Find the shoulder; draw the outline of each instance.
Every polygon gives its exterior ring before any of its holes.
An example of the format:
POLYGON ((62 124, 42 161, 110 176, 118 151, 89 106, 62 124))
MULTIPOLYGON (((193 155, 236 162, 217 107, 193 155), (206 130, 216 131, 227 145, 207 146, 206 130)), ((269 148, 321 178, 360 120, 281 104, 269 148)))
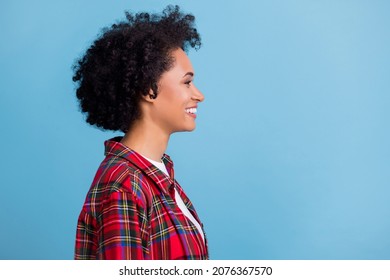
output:
POLYGON ((149 180, 145 174, 137 167, 129 161, 120 157, 108 156, 100 165, 87 195, 86 204, 93 205, 89 210, 92 212, 99 212, 99 208, 103 206, 105 202, 109 200, 119 192, 123 193, 127 197, 143 207, 147 207, 150 203, 152 195, 149 180))

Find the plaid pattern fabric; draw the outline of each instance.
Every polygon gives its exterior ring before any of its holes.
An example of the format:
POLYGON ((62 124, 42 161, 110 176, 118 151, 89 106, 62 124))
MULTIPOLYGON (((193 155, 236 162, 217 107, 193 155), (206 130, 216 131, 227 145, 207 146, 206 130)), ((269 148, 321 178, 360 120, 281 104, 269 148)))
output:
POLYGON ((105 158, 99 167, 87 196, 79 217, 77 226, 75 250, 75 259, 198 259, 208 259, 207 241, 205 242, 193 223, 184 215, 174 200, 174 187, 183 200, 186 206, 198 222, 203 226, 191 202, 185 194, 180 186, 174 178, 173 163, 166 154, 162 160, 166 165, 170 178, 140 155, 120 143, 121 137, 116 137, 105 142, 105 158))

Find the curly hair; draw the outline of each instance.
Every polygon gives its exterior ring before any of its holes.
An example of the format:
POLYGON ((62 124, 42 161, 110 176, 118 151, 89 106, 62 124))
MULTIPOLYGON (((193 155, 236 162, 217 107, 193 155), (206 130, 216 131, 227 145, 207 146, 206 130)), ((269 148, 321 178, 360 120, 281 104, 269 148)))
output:
POLYGON ((158 82, 162 74, 173 66, 174 61, 171 54, 174 49, 182 48, 185 52, 190 47, 197 49, 201 46, 200 36, 194 26, 195 17, 190 14, 183 14, 178 6, 167 6, 161 14, 140 13, 134 14, 125 11, 126 19, 117 23, 108 28, 104 28, 99 36, 88 49, 83 57, 76 62, 73 67, 74 72, 73 79, 76 84, 76 95, 79 101, 81 111, 86 114, 88 123, 104 130, 109 130, 127 132, 135 121, 141 117, 141 113, 139 103, 142 95, 148 95, 152 89, 154 99, 158 94, 158 82))

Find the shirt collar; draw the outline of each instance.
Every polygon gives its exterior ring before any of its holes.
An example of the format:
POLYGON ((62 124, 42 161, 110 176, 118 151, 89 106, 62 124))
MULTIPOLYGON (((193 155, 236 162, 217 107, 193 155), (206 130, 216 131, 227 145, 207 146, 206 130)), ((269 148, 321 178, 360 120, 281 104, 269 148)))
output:
POLYGON ((142 171, 149 177, 159 186, 165 191, 171 191, 174 187, 174 174, 173 163, 169 156, 166 154, 163 155, 162 160, 165 165, 170 176, 166 176, 162 171, 151 163, 137 152, 131 149, 120 142, 123 137, 116 137, 105 141, 105 156, 109 156, 109 155, 123 158, 130 162, 137 167, 142 171))

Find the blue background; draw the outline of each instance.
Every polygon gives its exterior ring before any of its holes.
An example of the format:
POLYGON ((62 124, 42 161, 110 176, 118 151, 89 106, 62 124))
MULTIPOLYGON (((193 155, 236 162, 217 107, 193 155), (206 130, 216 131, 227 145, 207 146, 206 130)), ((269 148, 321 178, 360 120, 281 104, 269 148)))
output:
POLYGON ((89 0, 45 1, 3 0, 0 15, 1 36, 0 55, 1 192, 0 199, 0 259, 72 259, 77 218, 93 176, 103 156, 103 141, 121 133, 103 132, 86 124, 75 97, 71 66, 93 41, 101 28, 124 18, 124 10, 160 12, 168 3, 181 5, 182 10, 195 14, 203 42, 201 50, 189 52, 196 71, 196 83, 206 96, 205 102, 200 105, 196 132, 173 134, 167 151, 175 162, 177 178, 195 205, 205 225, 212 259, 390 259, 390 147, 389 114, 390 98, 390 1, 350 1, 344 0, 300 1, 103 1, 89 0))

